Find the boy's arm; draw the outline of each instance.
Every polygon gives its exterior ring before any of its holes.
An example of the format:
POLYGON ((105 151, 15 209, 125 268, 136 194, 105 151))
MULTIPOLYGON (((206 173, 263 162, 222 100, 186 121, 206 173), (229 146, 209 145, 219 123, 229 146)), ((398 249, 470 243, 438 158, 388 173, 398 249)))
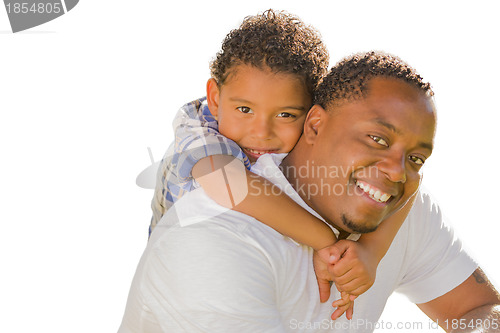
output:
MULTIPOLYGON (((355 242, 348 240, 341 240, 329 247, 315 253, 318 262, 323 262, 322 267, 329 264, 327 273, 321 270, 321 282, 318 278, 318 284, 323 283, 329 280, 333 280, 339 290, 349 293, 352 301, 354 297, 367 291, 375 282, 376 272, 379 263, 385 255, 403 222, 406 218, 416 197, 414 194, 410 199, 405 206, 382 223, 374 232, 362 235, 359 240, 355 242)), ((329 290, 323 287, 322 290, 321 300, 325 301, 330 297, 329 290)), ((332 317, 337 317, 342 314, 341 311, 336 311, 332 317)), ((332 304, 335 308, 340 300, 332 304)))
POLYGON ((370 233, 364 234, 359 238, 358 242, 361 244, 373 254, 373 258, 376 260, 377 266, 387 252, 392 242, 404 221, 408 215, 415 200, 416 196, 415 193, 402 208, 387 219, 383 221, 375 231, 370 233))
POLYGON ((224 207, 244 213, 253 217, 284 235, 288 236, 298 242, 309 246, 317 250, 335 243, 336 238, 332 230, 323 222, 308 212, 270 182, 264 178, 252 173, 242 166, 240 161, 231 156, 223 155, 214 155, 202 159, 193 167, 192 175, 203 188, 209 197, 224 207))

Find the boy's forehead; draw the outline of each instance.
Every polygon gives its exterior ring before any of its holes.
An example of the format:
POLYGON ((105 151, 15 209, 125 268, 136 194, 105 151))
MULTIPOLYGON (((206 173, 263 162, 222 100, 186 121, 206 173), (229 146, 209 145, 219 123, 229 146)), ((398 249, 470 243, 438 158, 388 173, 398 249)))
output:
POLYGON ((273 76, 281 78, 286 77, 291 81, 295 81, 303 84, 305 89, 305 78, 297 73, 291 73, 286 71, 274 70, 266 65, 256 66, 252 64, 241 63, 232 66, 227 70, 227 74, 225 79, 222 85, 222 87, 226 85, 231 84, 239 80, 246 80, 248 77, 253 76, 257 73, 265 74, 272 78, 273 76))

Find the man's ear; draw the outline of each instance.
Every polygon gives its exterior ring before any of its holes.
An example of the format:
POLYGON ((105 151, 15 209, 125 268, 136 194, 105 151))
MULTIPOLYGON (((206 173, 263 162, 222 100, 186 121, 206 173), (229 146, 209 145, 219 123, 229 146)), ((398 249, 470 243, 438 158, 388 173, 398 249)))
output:
POLYGON ((306 118, 304 125, 304 130, 303 135, 306 140, 306 142, 310 144, 314 144, 319 132, 321 129, 322 125, 326 120, 327 115, 325 110, 319 105, 313 105, 309 111, 306 118))
POLYGON ((220 94, 219 87, 215 79, 212 78, 207 81, 206 89, 207 91, 207 101, 208 107, 212 115, 217 119, 218 114, 219 102, 219 96, 220 94))

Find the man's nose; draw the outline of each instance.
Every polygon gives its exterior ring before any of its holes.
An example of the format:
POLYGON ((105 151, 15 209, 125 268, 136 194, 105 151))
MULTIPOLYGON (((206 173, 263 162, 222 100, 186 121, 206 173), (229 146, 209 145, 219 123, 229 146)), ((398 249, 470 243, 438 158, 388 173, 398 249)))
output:
POLYGON ((391 181, 395 183, 406 183, 406 158, 405 154, 401 153, 388 153, 378 164, 378 169, 385 174, 387 178, 391 181))

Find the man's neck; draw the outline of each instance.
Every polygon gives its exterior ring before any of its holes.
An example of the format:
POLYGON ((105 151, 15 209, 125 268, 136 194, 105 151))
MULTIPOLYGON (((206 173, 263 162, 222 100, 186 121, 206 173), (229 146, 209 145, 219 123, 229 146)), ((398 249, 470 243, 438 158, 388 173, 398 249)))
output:
POLYGON ((296 146, 292 152, 285 157, 280 165, 280 169, 282 170, 283 174, 290 184, 306 204, 322 216, 325 221, 339 231, 339 239, 346 239, 351 233, 345 231, 338 227, 338 224, 321 214, 314 206, 310 200, 310 195, 307 191, 308 185, 307 179, 310 175, 308 174, 311 172, 310 168, 314 163, 308 159, 306 154, 301 154, 300 149, 296 146))

